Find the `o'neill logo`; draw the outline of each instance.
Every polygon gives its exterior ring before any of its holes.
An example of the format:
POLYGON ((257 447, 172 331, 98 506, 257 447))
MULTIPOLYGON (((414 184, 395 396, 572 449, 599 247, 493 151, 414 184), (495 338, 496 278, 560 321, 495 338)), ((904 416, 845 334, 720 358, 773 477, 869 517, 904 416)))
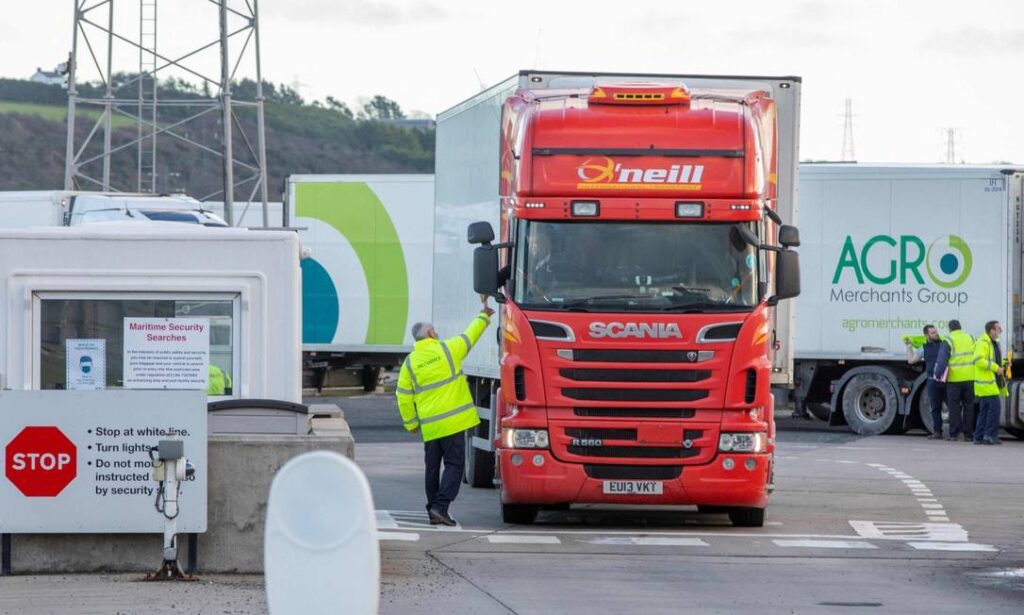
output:
POLYGON ((704 165, 684 165, 674 164, 668 167, 653 167, 649 168, 627 167, 608 157, 588 159, 578 166, 577 173, 579 180, 578 189, 654 189, 697 190, 701 189, 701 180, 704 169, 704 165))

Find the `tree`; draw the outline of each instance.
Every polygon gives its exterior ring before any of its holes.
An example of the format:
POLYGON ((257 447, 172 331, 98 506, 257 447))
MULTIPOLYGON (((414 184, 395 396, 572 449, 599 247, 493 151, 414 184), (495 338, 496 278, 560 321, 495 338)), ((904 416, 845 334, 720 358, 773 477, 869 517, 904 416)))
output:
POLYGON ((326 98, 326 104, 327 108, 340 114, 348 119, 353 119, 354 115, 351 109, 343 102, 339 101, 332 96, 328 95, 326 98))
POLYGON ((384 120, 403 119, 405 116, 398 103, 382 95, 376 95, 363 105, 360 115, 362 118, 374 120, 384 120))

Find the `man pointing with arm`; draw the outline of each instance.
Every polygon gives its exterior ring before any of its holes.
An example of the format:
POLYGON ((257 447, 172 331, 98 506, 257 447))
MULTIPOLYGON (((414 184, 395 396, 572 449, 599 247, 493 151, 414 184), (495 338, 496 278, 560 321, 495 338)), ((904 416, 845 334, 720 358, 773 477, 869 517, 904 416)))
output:
POLYGON ((486 296, 482 296, 483 309, 470 323, 463 334, 442 341, 432 323, 420 321, 413 326, 414 350, 405 360, 400 371, 396 392, 399 408, 404 426, 410 432, 420 431, 424 441, 426 506, 431 524, 457 525, 448 513, 449 507, 457 495, 462 480, 465 460, 465 431, 479 424, 477 409, 461 369, 463 361, 486 329, 494 312, 488 305, 486 296), (441 475, 442 460, 445 469, 441 475))

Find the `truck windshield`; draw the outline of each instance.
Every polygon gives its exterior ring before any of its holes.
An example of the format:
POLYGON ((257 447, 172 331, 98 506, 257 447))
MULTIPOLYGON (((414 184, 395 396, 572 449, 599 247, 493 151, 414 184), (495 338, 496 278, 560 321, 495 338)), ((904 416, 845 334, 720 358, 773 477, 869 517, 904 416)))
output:
POLYGON ((514 298, 522 307, 545 310, 628 311, 738 311, 750 309, 758 300, 758 262, 756 250, 743 242, 731 224, 694 223, 564 222, 519 221, 514 276, 514 298))

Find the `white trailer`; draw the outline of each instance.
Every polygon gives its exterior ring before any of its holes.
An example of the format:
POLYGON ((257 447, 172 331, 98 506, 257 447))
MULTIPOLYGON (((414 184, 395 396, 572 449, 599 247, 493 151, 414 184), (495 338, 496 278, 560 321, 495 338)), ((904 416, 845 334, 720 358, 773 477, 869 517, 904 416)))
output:
POLYGON ((206 226, 225 226, 224 221, 201 202, 185 195, 166 195, 64 191, 15 191, 0 193, 0 228, 24 228, 54 226, 75 226, 97 223, 162 221, 191 223, 206 226))
POLYGON ((0 230, 0 377, 0 389, 39 390, 67 388, 67 355, 81 342, 104 341, 105 389, 125 386, 123 369, 124 323, 126 318, 204 319, 210 323, 209 359, 230 377, 231 387, 215 399, 264 399, 301 404, 299 242, 294 232, 270 231, 262 232, 166 223, 143 223, 0 230))
MULTIPOLYGON (((1019 169, 987 166, 884 166, 857 164, 803 164, 800 171, 802 292, 796 303, 796 403, 833 424, 847 423, 858 434, 898 433, 919 425, 930 430, 932 423, 921 370, 907 365, 903 336, 920 335, 925 324, 933 324, 946 334, 948 320, 957 319, 974 338, 982 333, 985 321, 998 320, 1004 324, 1003 346, 1022 356, 1021 285, 1021 200, 1024 175, 1019 169)), ((1018 437, 1024 436, 1019 381, 1012 381, 1010 403, 1005 404, 1002 426, 1018 437)))
POLYGON ((397 175, 293 175, 288 177, 283 225, 297 230, 302 246, 309 249, 309 257, 302 260, 302 327, 305 368, 314 370, 316 387, 323 384, 331 369, 340 368, 360 373, 365 390, 374 390, 380 368, 397 366, 412 348, 411 325, 418 320, 429 320, 432 300, 434 227, 434 176, 429 174, 397 175))

